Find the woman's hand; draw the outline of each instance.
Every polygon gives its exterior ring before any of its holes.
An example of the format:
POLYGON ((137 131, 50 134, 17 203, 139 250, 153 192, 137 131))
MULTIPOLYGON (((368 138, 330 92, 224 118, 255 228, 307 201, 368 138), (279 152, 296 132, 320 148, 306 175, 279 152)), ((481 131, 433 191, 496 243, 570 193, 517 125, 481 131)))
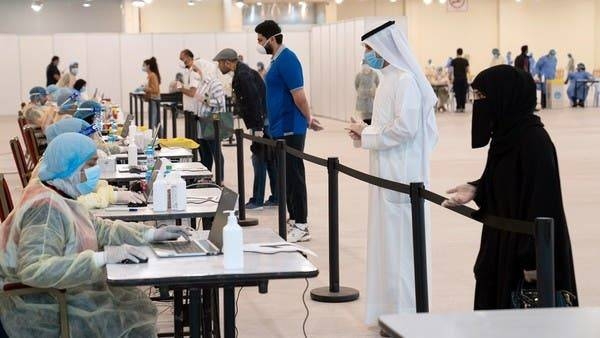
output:
POLYGON ((453 194, 451 197, 442 203, 442 206, 448 208, 466 204, 472 201, 475 197, 476 192, 477 188, 475 186, 468 184, 463 184, 451 189, 446 192, 449 194, 453 194))

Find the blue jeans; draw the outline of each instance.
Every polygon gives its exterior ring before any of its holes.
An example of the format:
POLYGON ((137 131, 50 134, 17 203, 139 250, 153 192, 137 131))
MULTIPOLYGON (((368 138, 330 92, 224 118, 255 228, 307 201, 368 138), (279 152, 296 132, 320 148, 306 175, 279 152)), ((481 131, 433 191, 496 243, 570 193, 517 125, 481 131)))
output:
POLYGON ((278 201, 277 196, 277 170, 274 159, 265 159, 265 157, 257 154, 252 154, 251 158, 254 171, 253 194, 252 201, 257 205, 262 206, 264 202, 266 179, 268 173, 270 186, 273 202, 278 201))

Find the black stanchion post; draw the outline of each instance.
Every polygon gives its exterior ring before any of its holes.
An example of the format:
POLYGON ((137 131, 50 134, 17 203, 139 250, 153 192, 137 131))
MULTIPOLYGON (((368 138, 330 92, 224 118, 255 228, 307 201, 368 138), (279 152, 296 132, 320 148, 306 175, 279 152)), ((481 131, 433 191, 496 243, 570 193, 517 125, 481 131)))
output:
POLYGON ((171 110, 172 131, 172 137, 175 138, 177 137, 177 116, 178 112, 177 108, 177 104, 176 103, 172 105, 171 106, 170 108, 171 110))
POLYGON ((287 240, 286 212, 286 203, 287 199, 286 194, 286 151, 285 140, 276 140, 276 154, 278 174, 277 181, 278 187, 278 191, 277 195, 279 204, 278 210, 278 214, 279 236, 286 240, 287 240))
MULTIPOLYGON (((131 92, 129 95, 129 112, 130 114, 134 114, 133 107, 133 98, 131 92)), ((137 126, 137 116, 134 115, 135 119, 135 122, 137 126)), ((134 134, 133 138, 135 136, 134 134)))
POLYGON ((416 309, 418 313, 423 312, 429 312, 428 301, 427 259, 426 252, 425 214, 424 213, 424 200, 422 193, 424 190, 424 183, 410 183, 410 196, 412 211, 413 252, 414 256, 415 289, 416 305, 416 309))
POLYGON ((223 172, 223 167, 224 163, 222 163, 221 158, 222 151, 221 147, 220 126, 219 124, 220 120, 218 113, 213 115, 214 139, 215 137, 216 150, 214 158, 215 168, 215 183, 220 186, 222 186, 222 182, 223 178, 221 173, 223 172))
POLYGON ((537 282, 539 298, 539 307, 555 307, 555 294, 554 241, 554 220, 551 218, 537 218, 535 221, 535 236, 537 282))
POLYGON ((339 181, 339 158, 328 158, 328 193, 329 215, 329 287, 322 287, 311 290, 311 299, 322 302, 336 303, 353 301, 359 298, 359 291, 355 289, 347 287, 340 287, 339 264, 339 181))
POLYGON ((236 137, 237 157, 237 165, 238 187, 238 202, 239 206, 238 209, 239 213, 238 222, 240 226, 251 226, 258 225, 258 220, 254 219, 246 218, 245 201, 245 188, 244 165, 243 133, 243 129, 236 129, 235 132, 236 137))
POLYGON ((141 124, 139 122, 139 118, 138 101, 138 96, 135 94, 129 94, 133 97, 134 105, 134 111, 136 124, 137 126, 141 126, 141 124))
MULTIPOLYGON (((140 95, 139 97, 140 103, 140 117, 141 125, 144 125, 144 97, 140 95)), ((153 127, 150 125, 147 127, 150 129, 153 127)))

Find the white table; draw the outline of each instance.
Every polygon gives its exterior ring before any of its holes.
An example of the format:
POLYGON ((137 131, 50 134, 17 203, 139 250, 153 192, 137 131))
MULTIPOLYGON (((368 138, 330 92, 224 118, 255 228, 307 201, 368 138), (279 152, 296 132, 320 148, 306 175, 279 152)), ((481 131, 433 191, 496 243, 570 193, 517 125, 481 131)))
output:
MULTIPOLYGON (((155 152, 155 158, 164 158, 168 159, 172 161, 177 161, 188 160, 192 158, 192 151, 188 149, 182 148, 170 148, 164 147, 160 150, 155 152)), ((127 163, 128 157, 128 153, 119 154, 115 155, 117 163, 127 163)), ((138 160, 142 159, 146 159, 146 154, 138 154, 138 160)))
MULTIPOLYGON (((199 162, 180 162, 178 163, 172 163, 172 169, 179 172, 184 180, 191 180, 212 179, 212 172, 199 162)), ((129 164, 117 164, 115 173, 102 173, 101 179, 108 181, 109 183, 122 184, 128 183, 128 182, 145 178, 145 173, 129 173, 129 164)))
POLYGON ((409 314, 387 315, 380 317, 379 323, 392 337, 417 338, 427 338, 431 337, 442 338, 542 338, 600 338, 600 308, 554 308, 547 309, 480 311, 452 314, 409 314))
POLYGON ((188 189, 187 192, 188 203, 185 211, 176 211, 168 210, 165 212, 155 212, 152 208, 151 202, 147 207, 133 208, 131 212, 127 206, 110 206, 105 209, 97 209, 91 211, 95 216, 108 219, 137 222, 173 220, 189 218, 191 219, 207 217, 213 217, 216 211, 221 194, 221 190, 217 188, 201 188, 199 189, 188 189))
MULTIPOLYGON (((235 337, 234 294, 234 287, 276 279, 310 278, 318 276, 318 269, 300 253, 280 253, 270 255, 244 252, 244 268, 237 270, 224 270, 222 255, 215 256, 168 258, 158 258, 149 247, 143 247, 149 258, 147 263, 133 265, 113 264, 108 264, 106 268, 108 284, 114 286, 141 286, 145 285, 162 286, 175 286, 187 288, 210 287, 223 287, 225 334, 226 338, 235 337)), ((272 230, 263 228, 256 229, 244 229, 244 243, 258 243, 283 241, 272 230)), ((198 318, 190 317, 191 337, 199 337, 199 327, 194 323, 198 318)), ((200 232, 198 237, 206 237, 209 232, 200 232)))

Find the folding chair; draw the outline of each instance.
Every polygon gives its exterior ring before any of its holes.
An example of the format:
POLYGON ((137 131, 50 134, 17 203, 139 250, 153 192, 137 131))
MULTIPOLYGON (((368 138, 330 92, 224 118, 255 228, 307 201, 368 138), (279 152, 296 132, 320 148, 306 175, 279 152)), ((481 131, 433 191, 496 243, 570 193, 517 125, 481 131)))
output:
POLYGON ((6 180, 3 174, 0 174, 0 222, 3 222, 14 208, 9 188, 6 180))
POLYGON ((30 158, 31 162, 35 167, 39 161, 41 157, 40 149, 39 148, 37 139, 35 135, 35 127, 27 125, 29 126, 25 126, 24 131, 25 136, 24 139, 26 148, 30 158))

